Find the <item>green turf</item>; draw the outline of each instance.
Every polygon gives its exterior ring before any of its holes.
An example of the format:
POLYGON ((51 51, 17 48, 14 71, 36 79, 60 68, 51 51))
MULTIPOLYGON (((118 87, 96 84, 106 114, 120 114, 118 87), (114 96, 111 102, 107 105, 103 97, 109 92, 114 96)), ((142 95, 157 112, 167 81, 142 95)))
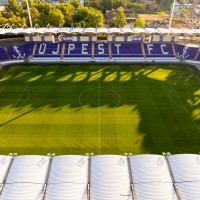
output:
POLYGON ((157 65, 109 66, 105 65, 73 66, 68 65, 64 66, 41 66, 15 66, 0 72, 0 154, 6 154, 10 152, 16 152, 19 154, 45 154, 49 152, 59 154, 84 154, 87 152, 93 152, 96 154, 122 154, 125 152, 131 152, 135 154, 148 153, 156 153, 160 154, 163 151, 169 151, 173 153, 198 153, 200 150, 200 82, 198 72, 194 69, 188 66, 157 65))

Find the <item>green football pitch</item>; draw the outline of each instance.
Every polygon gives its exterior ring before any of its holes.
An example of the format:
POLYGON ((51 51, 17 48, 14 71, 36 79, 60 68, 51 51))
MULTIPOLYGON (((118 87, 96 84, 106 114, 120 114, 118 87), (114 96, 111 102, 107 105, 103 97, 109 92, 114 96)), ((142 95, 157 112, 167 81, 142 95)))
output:
POLYGON ((1 154, 6 154, 10 152, 16 152, 19 154, 39 154, 56 153, 57 155, 66 154, 83 154, 92 152, 96 154, 120 154, 132 152, 133 154, 152 153, 160 154, 164 151, 174 153, 198 153, 200 150, 200 80, 199 72, 190 66, 181 65, 177 66, 173 65, 62 65, 27 65, 4 68, 0 73, 0 150, 1 154))

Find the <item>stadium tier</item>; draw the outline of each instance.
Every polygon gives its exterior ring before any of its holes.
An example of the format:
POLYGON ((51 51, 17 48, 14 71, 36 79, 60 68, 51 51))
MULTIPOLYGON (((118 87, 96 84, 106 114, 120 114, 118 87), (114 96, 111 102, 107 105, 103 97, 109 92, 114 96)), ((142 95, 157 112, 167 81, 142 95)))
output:
POLYGON ((200 199, 200 170, 199 165, 200 159, 200 155, 190 154, 179 154, 166 156, 156 155, 141 155, 128 157, 115 155, 104 155, 88 157, 87 156, 69 155, 51 157, 47 156, 19 156, 15 157, 7 156, 0 156, 0 168, 1 172, 0 177, 1 185, 1 189, 0 199, 5 200, 31 200, 35 199, 42 200, 59 200, 63 199, 78 200, 134 200, 153 200, 157 199, 170 200, 176 200, 180 199, 195 200, 200 199))
POLYGON ((95 49, 94 53, 94 57, 97 58, 101 57, 106 58, 110 57, 109 56, 109 52, 108 43, 95 43, 94 46, 95 44, 94 49, 95 49))
POLYGON ((195 47, 186 46, 178 44, 160 43, 131 43, 113 42, 109 43, 97 42, 76 42, 68 41, 63 43, 44 43, 30 43, 22 45, 9 47, 0 48, 0 58, 1 62, 6 61, 23 60, 33 62, 31 61, 44 62, 49 62, 49 60, 57 62, 86 62, 84 63, 93 62, 135 62, 139 61, 144 62, 170 62, 168 61, 177 62, 181 62, 185 60, 192 61, 200 61, 198 54, 199 48, 195 47))
POLYGON ((143 57, 142 48, 141 44, 128 44, 114 43, 116 44, 112 44, 112 57, 133 57, 131 58, 136 57, 143 57))
POLYGON ((148 58, 151 57, 149 58, 156 57, 175 57, 172 46, 171 44, 144 44, 145 52, 145 53, 148 58))
POLYGON ((70 58, 70 57, 74 58, 72 57, 90 57, 91 59, 92 55, 92 43, 88 42, 90 43, 82 43, 76 42, 78 43, 66 43, 65 46, 64 57, 70 58))
POLYGON ((41 57, 61 57, 62 45, 61 43, 41 43, 37 44, 37 45, 34 57, 38 58, 41 57))
POLYGON ((5 50, 3 49, 5 48, 0 48, 0 60, 2 61, 9 60, 9 58, 5 50))
POLYGON ((191 60, 195 59, 196 54, 197 56, 198 49, 193 47, 186 46, 178 44, 176 44, 175 47, 176 52, 177 56, 181 59, 186 59, 191 60))

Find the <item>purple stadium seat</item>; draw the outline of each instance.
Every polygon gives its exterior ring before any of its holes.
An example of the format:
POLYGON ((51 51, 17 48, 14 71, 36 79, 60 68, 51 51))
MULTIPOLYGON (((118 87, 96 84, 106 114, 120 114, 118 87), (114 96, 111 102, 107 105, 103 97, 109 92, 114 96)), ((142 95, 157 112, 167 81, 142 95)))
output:
POLYGON ((200 52, 197 58, 198 61, 200 61, 200 52))
POLYGON ((95 50, 94 57, 104 57, 108 58, 109 57, 108 44, 109 43, 95 43, 95 48, 94 46, 95 50))
POLYGON ((14 59, 22 59, 26 58, 32 54, 32 51, 34 44, 30 44, 32 43, 28 44, 27 44, 19 46, 7 47, 7 49, 11 59, 13 60, 14 59))
POLYGON ((4 61, 9 59, 4 49, 2 48, 0 48, 0 61, 4 61))
POLYGON ((160 58, 171 57, 175 57, 172 46, 171 44, 144 44, 145 53, 147 58, 162 57, 160 58))
POLYGON ((70 42, 72 43, 66 43, 64 57, 69 57, 67 58, 74 57, 92 57, 92 43, 88 42, 90 43, 81 43, 81 42, 76 43, 70 42))
POLYGON ((34 57, 36 58, 53 57, 59 57, 57 58, 61 57, 62 47, 62 43, 41 43, 37 44, 37 45, 34 57))
POLYGON ((112 50, 112 57, 143 57, 142 51, 141 44, 134 44, 118 43, 114 44, 115 43, 111 44, 112 50))
POLYGON ((187 59, 192 60, 194 59, 198 51, 198 48, 190 47, 182 45, 176 44, 175 43, 175 48, 177 56, 183 59, 187 59))

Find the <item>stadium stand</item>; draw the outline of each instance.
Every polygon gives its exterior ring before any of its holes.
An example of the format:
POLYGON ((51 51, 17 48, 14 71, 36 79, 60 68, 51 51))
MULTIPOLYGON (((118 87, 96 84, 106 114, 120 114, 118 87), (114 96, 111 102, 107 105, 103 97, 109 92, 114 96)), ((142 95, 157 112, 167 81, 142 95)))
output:
POLYGON ((145 53, 147 58, 156 58, 156 57, 160 58, 164 57, 164 58, 168 57, 167 58, 175 57, 174 52, 173 54, 172 44, 154 44, 150 43, 148 44, 144 44, 145 53))
POLYGON ((116 44, 112 44, 112 57, 131 57, 129 58, 138 57, 143 57, 142 48, 141 49, 141 44, 128 44, 114 43, 116 44))
POLYGON ((36 49, 34 56, 36 58, 51 58, 49 59, 59 58, 61 57, 62 45, 62 43, 38 43, 36 49))
POLYGON ((18 46, 7 47, 8 54, 10 55, 11 60, 19 59, 23 59, 28 58, 31 54, 32 56, 32 52, 31 49, 33 49, 33 43, 31 43, 27 44, 18 46))
POLYGON ((152 200, 160 199, 165 200, 195 200, 200 199, 200 155, 190 154, 179 154, 177 155, 169 155, 165 156, 157 155, 139 155, 130 157, 114 155, 104 155, 88 157, 86 156, 68 155, 51 157, 47 156, 19 156, 15 157, 7 156, 0 156, 0 168, 1 172, 0 177, 1 187, 0 200, 62 200, 66 199, 75 200, 84 200, 88 199, 93 200, 152 200))
POLYGON ((183 59, 194 60, 195 57, 198 51, 198 48, 186 46, 178 44, 175 44, 175 48, 177 57, 180 57, 178 58, 183 59))
POLYGON ((120 62, 124 63, 145 62, 164 62, 168 63, 171 62, 194 61, 198 62, 200 59, 200 55, 198 56, 199 49, 195 47, 191 47, 177 44, 175 44, 173 48, 173 44, 155 43, 138 43, 140 44, 132 43, 124 43, 118 42, 112 43, 106 42, 102 43, 96 42, 78 42, 69 41, 62 43, 43 42, 37 43, 28 43, 23 45, 15 46, 4 48, 0 48, 0 58, 1 64, 11 63, 14 64, 13 60, 22 60, 32 62, 41 62, 48 63, 49 61, 54 62, 76 62, 87 63, 92 61, 97 63, 106 62, 120 62))
POLYGON ((94 57, 97 58, 109 58, 109 54, 108 43, 95 43, 94 46, 94 50, 95 48, 94 53, 94 57))
POLYGON ((85 43, 78 42, 76 43, 66 43, 65 51, 64 53, 64 57, 70 58, 77 57, 91 57, 92 55, 92 44, 91 42, 85 43))
POLYGON ((197 58, 197 61, 200 61, 200 52, 197 58))
POLYGON ((9 60, 8 56, 3 48, 0 48, 0 61, 2 61, 9 60))

